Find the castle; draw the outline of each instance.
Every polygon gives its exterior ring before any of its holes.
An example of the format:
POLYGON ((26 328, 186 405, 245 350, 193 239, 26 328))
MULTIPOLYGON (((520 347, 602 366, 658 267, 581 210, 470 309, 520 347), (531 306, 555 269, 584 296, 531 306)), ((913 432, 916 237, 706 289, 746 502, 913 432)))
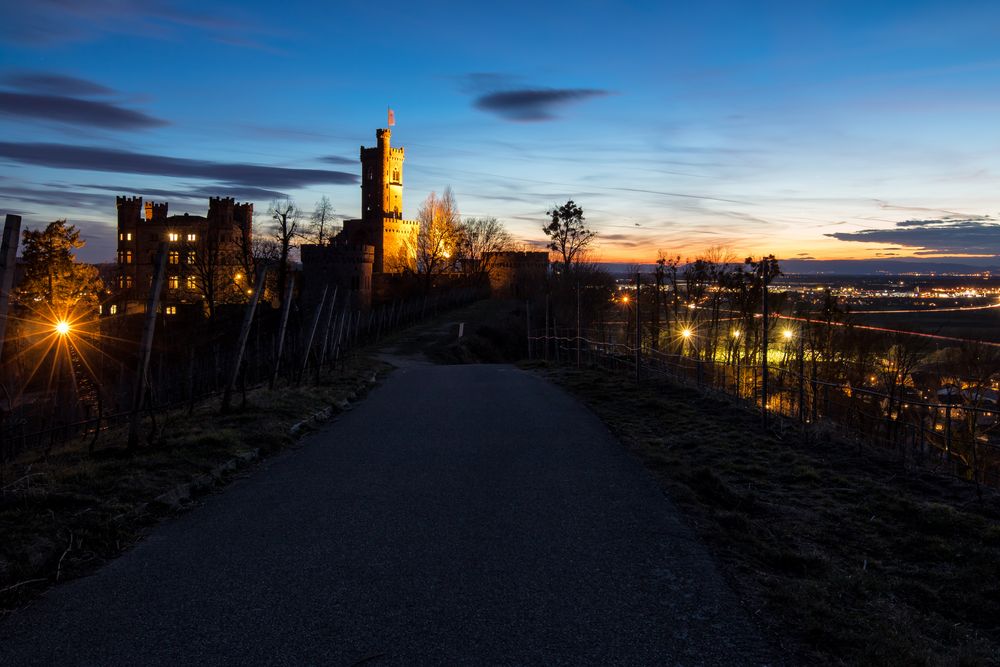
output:
POLYGON ((305 302, 317 302, 323 285, 338 286, 343 298, 349 296, 352 308, 368 309, 376 292, 383 297, 391 290, 388 280, 394 274, 400 274, 416 268, 416 246, 419 223, 402 218, 403 167, 404 149, 391 147, 391 130, 378 128, 376 147, 360 147, 362 218, 346 220, 340 233, 325 245, 305 244, 300 247, 303 268, 304 298, 305 302))
MULTIPOLYGON (((235 202, 233 198, 211 197, 207 216, 168 215, 168 205, 133 197, 116 197, 119 236, 114 297, 101 308, 106 315, 144 312, 154 270, 155 254, 161 242, 166 244, 168 256, 165 290, 161 298, 162 311, 166 316, 209 309, 208 298, 215 304, 230 300, 239 301, 244 292, 252 287, 252 277, 245 275, 252 231, 253 204, 235 202)), ((402 203, 404 148, 392 148, 390 129, 376 130, 377 146, 360 148, 362 218, 346 220, 340 233, 324 245, 306 244, 301 246, 303 300, 317 302, 324 286, 338 287, 338 301, 361 311, 369 308, 381 278, 384 293, 392 276, 415 270, 418 222, 402 218, 402 203)))
POLYGON ((402 206, 404 149, 391 147, 391 130, 379 128, 376 132, 377 143, 375 147, 360 147, 360 158, 362 169, 362 219, 345 220, 339 241, 351 245, 370 245, 374 247, 373 274, 400 273, 415 268, 418 222, 402 219, 402 206))
POLYGON ((144 312, 153 276, 156 252, 161 243, 166 243, 167 269, 161 301, 162 312, 167 315, 175 315, 186 310, 194 311, 203 308, 205 292, 212 294, 214 300, 220 300, 226 292, 236 293, 249 287, 240 259, 249 248, 252 233, 253 203, 236 203, 233 198, 210 197, 207 216, 181 215, 168 215, 168 203, 144 202, 141 197, 116 197, 118 228, 117 268, 115 278, 116 288, 113 299, 102 307, 103 313, 109 315, 144 312), (206 291, 206 279, 213 282, 206 291))

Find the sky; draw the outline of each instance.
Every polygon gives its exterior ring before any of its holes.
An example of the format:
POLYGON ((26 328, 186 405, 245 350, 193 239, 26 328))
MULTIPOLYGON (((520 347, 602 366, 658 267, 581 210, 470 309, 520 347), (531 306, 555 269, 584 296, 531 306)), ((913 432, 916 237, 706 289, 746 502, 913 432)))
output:
POLYGON ((773 253, 780 258, 958 258, 1000 265, 1000 3, 950 1, 644 2, 240 2, 0 0, 0 213, 20 213, 29 228, 63 217, 79 227, 88 243, 79 256, 86 261, 109 261, 115 253, 115 195, 135 195, 169 202, 171 213, 205 214, 209 195, 254 202, 262 227, 272 198, 290 196, 306 213, 325 195, 343 218, 360 215, 358 147, 372 144, 390 106, 396 113, 392 144, 405 147, 404 216, 412 219, 425 196, 451 186, 463 216, 497 216, 525 246, 541 245, 546 211, 573 198, 599 236, 592 255, 597 261, 652 262, 660 253, 693 257, 719 246, 739 256, 773 253))

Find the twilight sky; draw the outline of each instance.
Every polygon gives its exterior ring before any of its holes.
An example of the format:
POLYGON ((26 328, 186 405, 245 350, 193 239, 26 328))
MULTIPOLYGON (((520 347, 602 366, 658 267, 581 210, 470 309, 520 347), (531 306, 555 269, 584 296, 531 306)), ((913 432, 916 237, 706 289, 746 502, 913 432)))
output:
POLYGON ((463 214, 498 216, 520 240, 539 241, 546 210, 572 197, 601 236, 595 258, 607 261, 654 261, 658 251, 692 257, 710 246, 726 246, 739 255, 773 252, 780 257, 855 258, 910 256, 1000 255, 1000 3, 991 1, 687 2, 448 3, 426 2, 175 2, 168 0, 0 0, 0 213, 20 212, 29 227, 64 217, 82 228, 89 243, 81 258, 101 262, 114 256, 114 195, 129 194, 169 201, 171 213, 204 213, 210 194, 254 201, 260 214, 273 196, 289 195, 307 210, 324 194, 346 218, 359 215, 358 145, 371 145, 390 105, 396 113, 393 143, 407 148, 403 214, 412 218, 425 195, 451 185, 463 214))

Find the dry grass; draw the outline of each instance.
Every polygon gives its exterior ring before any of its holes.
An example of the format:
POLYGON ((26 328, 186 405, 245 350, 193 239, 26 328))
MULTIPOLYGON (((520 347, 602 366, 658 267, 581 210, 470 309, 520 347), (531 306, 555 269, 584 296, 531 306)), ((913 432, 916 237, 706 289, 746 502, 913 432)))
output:
POLYGON ((0 613, 25 603, 52 583, 85 573, 100 563, 114 557, 140 538, 148 527, 177 509, 176 503, 155 502, 156 497, 189 483, 194 494, 208 492, 231 477, 236 468, 219 469, 238 457, 247 460, 283 449, 295 440, 289 432, 293 425, 320 411, 360 397, 371 387, 373 377, 388 367, 364 355, 347 360, 344 371, 328 375, 321 383, 248 392, 246 405, 227 415, 219 415, 219 400, 209 400, 197 406, 192 416, 182 409, 158 416, 159 433, 152 445, 144 445, 131 457, 125 450, 126 433, 123 428, 102 434, 96 453, 88 456, 85 442, 72 443, 46 456, 24 456, 9 467, 7 486, 0 501, 0 613))
POLYGON ((532 366, 578 396, 600 416, 656 476, 718 558, 725 573, 767 632, 797 661, 806 664, 945 665, 1000 664, 1000 502, 993 492, 977 503, 974 489, 962 481, 924 471, 905 471, 899 463, 871 451, 860 457, 856 449, 794 431, 782 438, 762 432, 757 417, 722 399, 703 396, 695 389, 662 383, 638 388, 628 379, 596 370, 558 369, 532 366))

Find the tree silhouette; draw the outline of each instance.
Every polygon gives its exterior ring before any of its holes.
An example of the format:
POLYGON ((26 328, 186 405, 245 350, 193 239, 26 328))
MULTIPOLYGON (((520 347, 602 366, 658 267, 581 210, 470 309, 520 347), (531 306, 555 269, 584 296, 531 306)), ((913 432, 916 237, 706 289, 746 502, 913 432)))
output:
POLYGON ((16 298, 19 305, 34 311, 46 306, 55 317, 64 318, 71 316, 77 317, 96 311, 102 286, 96 267, 76 262, 74 251, 84 246, 86 242, 80 239, 80 232, 72 225, 67 225, 65 220, 56 220, 40 230, 24 230, 23 235, 23 257, 25 273, 24 279, 16 290, 16 298))
POLYGON ((549 239, 548 248, 562 256, 562 264, 565 270, 571 270, 575 262, 579 261, 580 255, 591 244, 597 233, 586 228, 585 219, 582 208, 575 204, 573 200, 569 200, 566 204, 547 212, 552 222, 542 227, 543 231, 549 239))

